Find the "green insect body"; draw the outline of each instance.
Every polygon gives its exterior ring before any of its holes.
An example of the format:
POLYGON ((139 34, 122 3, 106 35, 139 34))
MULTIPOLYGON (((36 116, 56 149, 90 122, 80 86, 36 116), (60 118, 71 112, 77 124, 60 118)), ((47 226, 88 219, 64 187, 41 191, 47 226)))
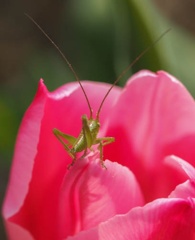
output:
POLYGON ((75 162, 77 158, 76 154, 79 152, 85 151, 82 157, 86 156, 87 152, 88 148, 89 149, 93 151, 92 145, 98 145, 98 148, 100 152, 100 163, 102 167, 106 168, 103 161, 103 146, 109 144, 115 140, 113 137, 108 137, 98 138, 98 135, 100 127, 100 123, 98 119, 94 119, 91 117, 88 119, 86 115, 82 115, 82 129, 78 137, 76 138, 70 135, 64 133, 55 128, 53 130, 54 134, 63 145, 68 154, 73 158, 72 162, 71 163, 68 167, 69 168, 74 165, 75 162))

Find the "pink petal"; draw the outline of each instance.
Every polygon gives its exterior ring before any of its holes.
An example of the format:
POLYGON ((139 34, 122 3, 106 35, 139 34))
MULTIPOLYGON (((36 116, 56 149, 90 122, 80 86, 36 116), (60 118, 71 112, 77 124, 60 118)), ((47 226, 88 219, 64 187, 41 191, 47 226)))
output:
POLYGON ((145 239, 152 239, 150 240, 163 239, 170 240, 175 239, 180 240, 187 239, 191 240, 194 239, 195 233, 195 221, 194 200, 193 203, 186 201, 175 199, 171 201, 164 199, 160 199, 149 204, 142 208, 137 208, 131 211, 126 217, 120 216, 107 223, 104 224, 101 229, 101 235, 102 239, 122 239, 121 235, 127 239, 145 239), (117 229, 116 231, 113 229, 117 229))
POLYGON ((8 237, 8 239, 25 240, 35 240, 29 232, 17 224, 14 223, 10 221, 6 221, 6 226, 8 237))
POLYGON ((79 233, 77 236, 68 238, 68 240, 79 240, 90 239, 107 240, 121 240, 125 239, 140 240, 157 240, 162 239, 171 240, 175 239, 180 240, 188 239, 189 240, 195 240, 195 203, 194 199, 190 201, 183 200, 179 199, 158 199, 148 204, 143 207, 139 207, 135 208, 128 213, 124 215, 120 215, 113 218, 106 222, 100 224, 97 228, 91 229, 87 231, 79 233))
POLYGON ((79 232, 96 226, 103 221, 105 221, 117 214, 127 213, 132 207, 143 205, 143 198, 136 180, 131 172, 127 168, 115 163, 113 163, 107 160, 105 164, 108 170, 100 168, 99 159, 94 159, 94 156, 92 155, 90 162, 82 160, 77 163, 65 177, 63 187, 62 185, 61 206, 61 215, 60 219, 62 226, 60 227, 63 231, 62 235, 64 238, 70 235, 74 235, 79 232))
MULTIPOLYGON (((81 124, 81 115, 89 112, 83 93, 77 83, 73 83, 67 84, 52 93, 48 92, 41 80, 39 87, 38 92, 33 102, 24 117, 18 136, 12 170, 6 198, 4 203, 3 214, 6 222, 12 222, 17 224, 31 233, 36 240, 41 239, 56 239, 59 231, 57 218, 58 214, 58 202, 60 186, 67 171, 67 166, 71 161, 63 147, 53 134, 52 129, 56 127, 63 132, 77 136, 80 130, 81 124)), ((102 100, 105 93, 110 85, 90 82, 84 82, 83 84, 95 111, 99 106, 99 104, 102 100)), ((101 120, 104 125, 109 112, 108 111, 114 102, 120 92, 120 88, 114 88, 106 101, 102 110, 101 120)), ((12 235, 12 228, 9 228, 10 234, 14 237, 14 226, 12 235)), ((14 239, 18 239, 16 235, 14 239)))
POLYGON ((29 189, 29 183, 32 175, 32 171, 34 162, 33 161, 37 153, 37 146, 39 139, 39 134, 41 125, 41 121, 44 113, 44 108, 46 100, 47 90, 43 83, 42 79, 39 84, 38 91, 32 103, 25 114, 25 115, 21 124, 15 149, 14 157, 10 176, 9 185, 3 208, 3 214, 5 218, 8 218, 14 214, 20 209, 24 202, 25 197, 29 189))
MULTIPOLYGON (((80 232, 76 235, 74 236, 70 236, 65 239, 68 240, 101 240, 101 238, 98 233, 98 228, 94 228, 84 231, 80 232)), ((106 240, 108 239, 103 239, 106 240)), ((118 239, 120 240, 120 238, 118 239)))
MULTIPOLYGON (((65 239, 67 240, 101 240, 101 239, 103 240, 99 235, 97 226, 96 228, 94 228, 84 231, 79 232, 78 234, 74 236, 70 236, 65 239)), ((103 239, 106 240, 108 239, 103 239)), ((120 238, 118 239, 120 240, 120 238)))
POLYGON ((180 175, 176 175, 173 180, 173 170, 163 164, 164 157, 168 155, 174 154, 185 159, 191 163, 195 163, 195 147, 191 147, 195 145, 195 104, 193 99, 183 85, 172 76, 165 72, 161 71, 156 74, 149 71, 143 70, 133 76, 129 81, 123 91, 110 115, 110 121, 108 127, 107 136, 114 136, 116 140, 112 145, 108 145, 105 149, 105 155, 106 157, 129 167, 135 174, 144 192, 146 200, 150 201, 159 197, 167 196, 176 185, 184 180, 180 175))
POLYGON ((195 170, 193 166, 192 166, 187 162, 175 156, 170 156, 165 159, 165 162, 175 168, 175 170, 187 175, 187 177, 191 180, 188 180, 185 182, 177 186, 175 190, 169 195, 169 197, 174 198, 185 198, 183 199, 195 198, 195 170))
POLYGON ((173 167, 177 170, 179 167, 179 170, 186 174, 191 180, 192 181, 195 183, 195 169, 192 165, 187 162, 176 156, 168 156, 165 160, 165 162, 173 167))
POLYGON ((168 196, 171 198, 181 198, 185 199, 194 198, 195 200, 195 183, 192 182, 188 180, 187 181, 177 186, 173 192, 168 196))

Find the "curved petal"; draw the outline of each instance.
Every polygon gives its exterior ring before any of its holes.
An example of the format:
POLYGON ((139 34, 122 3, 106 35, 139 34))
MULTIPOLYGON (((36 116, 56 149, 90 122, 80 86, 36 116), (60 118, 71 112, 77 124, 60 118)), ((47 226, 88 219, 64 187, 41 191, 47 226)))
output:
POLYGON ((74 235, 81 231, 92 228, 116 215, 126 213, 135 206, 143 205, 143 198, 136 180, 133 174, 125 167, 107 160, 105 163, 107 169, 102 169, 99 163, 99 159, 93 155, 88 159, 90 160, 83 159, 78 162, 65 177, 62 189, 60 213, 61 224, 60 228, 63 231, 62 236, 65 238, 70 235, 74 235))
POLYGON ((179 168, 179 170, 186 174, 191 181, 195 183, 195 169, 192 165, 180 158, 176 156, 173 155, 171 156, 166 157, 165 162, 166 163, 177 169, 179 168))
POLYGON ((169 195, 169 198, 180 198, 187 199, 194 198, 195 200, 195 184, 192 182, 188 180, 187 181, 177 186, 173 192, 169 195))
POLYGON ((181 240, 186 239, 193 240, 195 235, 195 201, 191 202, 178 199, 160 199, 148 204, 142 208, 137 208, 133 210, 128 214, 124 217, 122 216, 116 217, 111 221, 106 224, 102 224, 101 229, 101 235, 102 239, 123 239, 122 236, 126 239, 135 239, 133 240, 149 239, 153 240, 162 239, 170 240, 174 239, 181 240))
POLYGON ((195 170, 193 166, 192 166, 187 162, 175 156, 170 156, 165 159, 165 161, 168 165, 169 164, 177 170, 188 176, 189 180, 177 186, 173 192, 168 196, 171 198, 182 198, 186 199, 193 198, 195 199, 195 170))
POLYGON ((8 239, 12 240, 13 239, 19 240, 17 239, 24 240, 35 240, 29 232, 29 231, 20 226, 19 225, 12 222, 8 220, 5 224, 6 224, 7 233, 8 235, 8 239))
MULTIPOLYGON (((98 233, 98 228, 96 227, 97 228, 92 228, 88 230, 79 232, 78 234, 74 236, 70 236, 65 239, 67 240, 93 240, 91 239, 96 240, 101 240, 101 238, 98 233)), ((120 238, 118 239, 120 240, 120 238)), ((63 240, 65 240, 64 238, 63 240)))
POLYGON ((195 236, 195 203, 194 199, 191 201, 171 198, 173 199, 159 199, 148 204, 143 207, 139 207, 135 208, 128 213, 124 215, 115 216, 115 217, 106 222, 102 223, 96 228, 80 233, 76 236, 68 238, 68 240, 79 240, 90 239, 90 237, 93 236, 91 239, 105 240, 118 240, 122 239, 139 240, 155 240, 162 239, 171 240, 175 239, 180 240, 186 239, 190 240, 194 240, 195 236))
MULTIPOLYGON (((67 170, 67 165, 71 160, 59 142, 52 133, 52 129, 56 127, 68 134, 78 134, 81 126, 81 115, 88 112, 87 105, 83 93, 77 83, 69 83, 58 89, 52 93, 48 92, 42 81, 39 85, 38 93, 23 119, 17 140, 14 160, 7 193, 3 209, 3 214, 6 221, 16 223, 23 228, 28 230, 36 240, 41 239, 56 239, 59 231, 57 218, 58 214, 58 206, 59 190, 65 174, 67 170)), ((110 85, 90 82, 84 82, 83 85, 88 95, 94 109, 96 111, 107 90, 110 85)), ((101 120, 103 125, 106 123, 106 119, 108 115, 108 110, 114 103, 117 96, 120 92, 120 88, 114 88, 112 92, 106 100, 102 112, 101 120)))
POLYGON ((47 97, 47 90, 43 83, 42 79, 39 84, 38 91, 32 103, 26 112, 22 121, 18 134, 14 155, 7 192, 4 202, 3 209, 3 215, 6 220, 20 209, 24 202, 24 200, 29 189, 29 183, 31 179, 34 162, 34 159, 37 153, 37 147, 39 140, 39 136, 41 125, 41 121, 44 113, 44 109, 47 97))
POLYGON ((195 148, 193 147, 195 143, 195 104, 193 99, 182 84, 169 74, 161 71, 156 74, 149 71, 143 70, 133 76, 129 81, 120 96, 113 110, 110 115, 110 120, 108 130, 106 134, 110 136, 114 136, 116 140, 113 144, 105 148, 105 156, 114 161, 118 161, 123 165, 128 166, 135 174, 144 192, 147 201, 150 201, 158 197, 167 196, 174 187, 184 179, 177 175, 173 180, 172 176, 173 172, 167 166, 162 165, 164 157, 168 155, 174 154, 181 157, 184 156, 186 160, 192 163, 195 162, 195 148), (126 158, 127 154, 130 158, 126 158), (153 190, 151 192, 151 185, 153 190))

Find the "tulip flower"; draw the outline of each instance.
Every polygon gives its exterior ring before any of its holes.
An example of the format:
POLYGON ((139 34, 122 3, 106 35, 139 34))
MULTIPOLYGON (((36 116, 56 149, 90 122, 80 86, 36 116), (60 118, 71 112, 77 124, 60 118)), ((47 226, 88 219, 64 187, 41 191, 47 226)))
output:
MULTIPOLYGON (((130 78, 124 88, 114 87, 105 102, 100 114, 100 122, 101 126, 98 137, 114 137, 116 141, 103 147, 106 170, 100 166, 100 152, 94 145, 94 151, 90 150, 86 156, 82 158, 78 155, 78 159, 68 171, 67 166, 71 163, 72 159, 52 131, 55 127, 64 133, 77 137, 82 129, 81 115, 90 114, 83 92, 77 82, 69 83, 52 92, 48 91, 42 80, 40 81, 37 93, 32 103, 24 115, 18 134, 7 191, 3 206, 3 216, 9 240, 66 240, 114 240, 124 239, 141 240, 174 239, 181 240, 185 239, 194 240, 195 234, 195 103, 193 98, 182 84, 174 77, 163 71, 155 73, 146 70, 142 70, 130 78)), ((84 81, 82 83, 94 112, 98 110, 102 100, 110 86, 109 84, 84 81)))

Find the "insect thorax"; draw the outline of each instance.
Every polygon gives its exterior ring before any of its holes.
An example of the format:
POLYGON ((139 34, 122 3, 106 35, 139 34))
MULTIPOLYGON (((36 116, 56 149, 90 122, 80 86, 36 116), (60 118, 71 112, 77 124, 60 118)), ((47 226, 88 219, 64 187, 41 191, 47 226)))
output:
POLYGON ((89 127, 90 131, 93 138, 97 138, 96 137, 99 131, 100 127, 100 125, 99 120, 95 119, 90 119, 89 121, 88 119, 89 127))

